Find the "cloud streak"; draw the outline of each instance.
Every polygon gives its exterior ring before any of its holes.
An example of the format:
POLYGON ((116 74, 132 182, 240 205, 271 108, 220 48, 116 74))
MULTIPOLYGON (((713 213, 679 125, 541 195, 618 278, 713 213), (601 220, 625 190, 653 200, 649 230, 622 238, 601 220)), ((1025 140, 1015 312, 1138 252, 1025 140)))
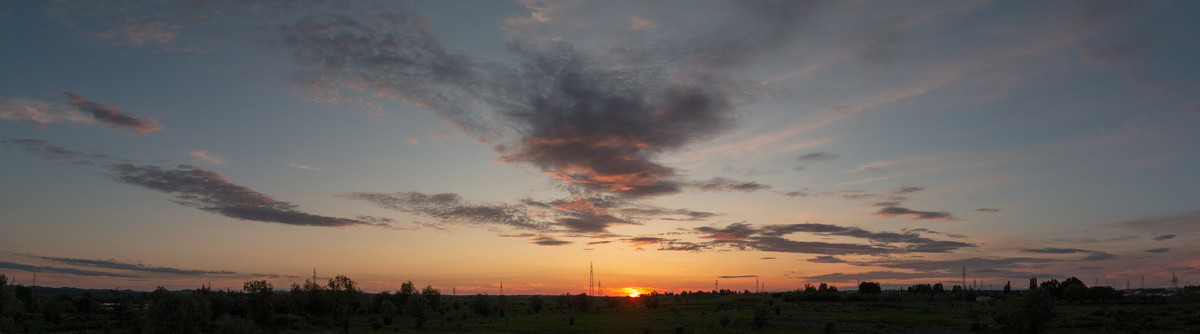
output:
POLYGON ((219 173, 188 165, 163 166, 153 165, 139 165, 126 161, 114 159, 101 154, 91 154, 74 151, 50 144, 44 141, 28 139, 22 140, 5 139, 1 142, 19 147, 28 152, 47 159, 73 164, 91 166, 99 169, 109 178, 118 182, 171 195, 174 203, 241 220, 276 223, 301 226, 342 227, 360 225, 385 227, 382 223, 351 219, 323 216, 302 212, 297 204, 277 200, 251 188, 235 184, 231 180, 219 173))
POLYGON ((126 278, 142 278, 139 276, 129 275, 79 269, 47 266, 38 266, 4 261, 0 261, 0 268, 26 271, 36 273, 42 273, 65 274, 78 276, 97 277, 126 278))
POLYGON ((61 94, 69 100, 67 106, 37 100, 14 98, 0 98, 0 119, 26 122, 42 128, 46 127, 50 123, 64 121, 101 124, 111 128, 143 135, 163 129, 163 126, 151 118, 141 117, 125 112, 118 106, 93 102, 68 91, 61 94))

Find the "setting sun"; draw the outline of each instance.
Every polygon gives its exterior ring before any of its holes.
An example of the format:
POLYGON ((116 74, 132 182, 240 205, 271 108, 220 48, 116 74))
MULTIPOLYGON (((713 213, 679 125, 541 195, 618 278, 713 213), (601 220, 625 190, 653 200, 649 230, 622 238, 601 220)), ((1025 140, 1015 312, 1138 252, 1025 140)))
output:
POLYGON ((642 292, 636 288, 624 288, 625 291, 629 297, 635 298, 642 294, 642 292))

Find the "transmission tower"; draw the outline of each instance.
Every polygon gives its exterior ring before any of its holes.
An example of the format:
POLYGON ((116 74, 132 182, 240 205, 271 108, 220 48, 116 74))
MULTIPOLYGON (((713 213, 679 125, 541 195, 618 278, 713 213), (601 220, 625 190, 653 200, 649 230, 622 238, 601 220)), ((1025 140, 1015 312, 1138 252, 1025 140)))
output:
MULTIPOLYGON (((1171 280, 1173 287, 1174 290, 1178 290, 1178 286, 1179 280, 1174 271, 1172 273, 1172 280, 1171 280)), ((36 279, 36 274, 35 277, 36 279)))
POLYGON ((595 295, 594 284, 594 266, 592 262, 589 262, 589 281, 588 294, 589 296, 593 296, 595 295))
POLYGON ((967 288, 966 283, 966 272, 965 265, 963 265, 962 268, 962 283, 963 289, 966 289, 967 288))

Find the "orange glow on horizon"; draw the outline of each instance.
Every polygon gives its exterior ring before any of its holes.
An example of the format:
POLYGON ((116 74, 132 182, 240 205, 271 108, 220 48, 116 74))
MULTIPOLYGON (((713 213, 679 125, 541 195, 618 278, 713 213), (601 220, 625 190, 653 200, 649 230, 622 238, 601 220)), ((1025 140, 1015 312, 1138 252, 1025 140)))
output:
POLYGON ((635 287, 628 287, 622 289, 627 296, 633 298, 639 297, 640 295, 644 293, 643 291, 635 287))

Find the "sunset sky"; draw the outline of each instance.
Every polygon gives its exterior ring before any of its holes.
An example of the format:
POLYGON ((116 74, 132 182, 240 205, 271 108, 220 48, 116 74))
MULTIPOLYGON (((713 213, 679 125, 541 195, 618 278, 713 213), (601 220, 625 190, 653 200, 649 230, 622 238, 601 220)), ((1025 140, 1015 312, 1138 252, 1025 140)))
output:
POLYGON ((265 279, 281 289, 312 276, 348 275, 369 291, 396 290, 404 280, 462 294, 524 294, 582 293, 587 290, 589 262, 606 294, 714 289, 753 290, 756 279, 775 292, 825 282, 847 289, 864 279, 892 287, 917 283, 959 284, 965 265, 969 284, 1027 286, 1028 279, 1078 277, 1088 284, 1168 286, 1173 271, 1184 284, 1200 281, 1200 1, 551 1, 0 1, 0 272, 24 284, 90 288, 235 288, 250 279, 265 279))

